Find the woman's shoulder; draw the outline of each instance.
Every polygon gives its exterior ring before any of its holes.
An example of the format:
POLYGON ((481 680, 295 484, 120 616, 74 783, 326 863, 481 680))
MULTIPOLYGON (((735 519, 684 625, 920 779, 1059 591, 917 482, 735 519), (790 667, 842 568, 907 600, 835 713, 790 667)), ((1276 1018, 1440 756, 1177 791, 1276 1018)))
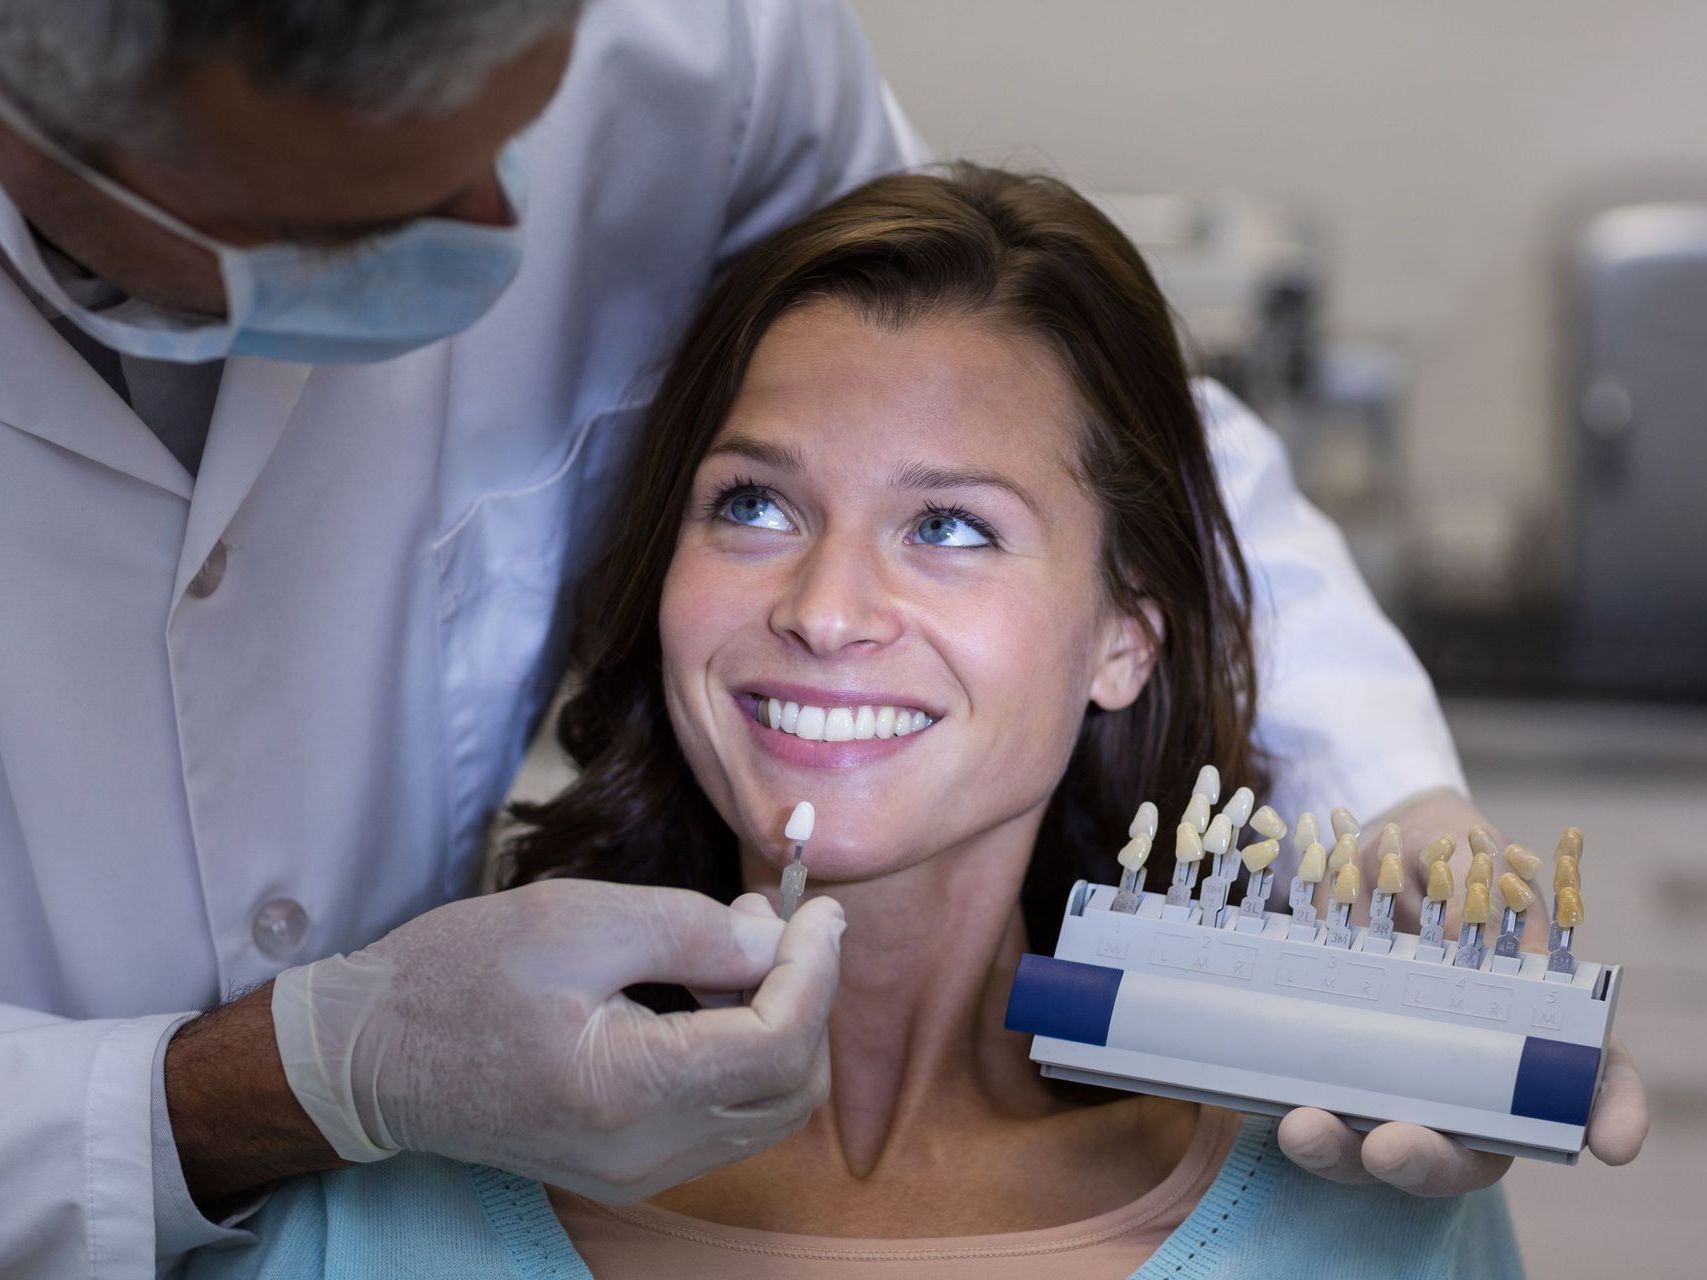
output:
MULTIPOLYGON (((336 1280, 380 1274, 405 1275, 430 1280, 509 1274, 504 1245, 487 1210, 490 1188, 482 1195, 483 1181, 497 1185, 504 1175, 435 1156, 405 1153, 386 1160, 291 1180, 277 1186, 243 1227, 255 1233, 255 1243, 228 1249, 197 1251, 181 1274, 187 1280, 336 1280)), ((537 1184, 511 1180, 538 1193, 537 1184)))

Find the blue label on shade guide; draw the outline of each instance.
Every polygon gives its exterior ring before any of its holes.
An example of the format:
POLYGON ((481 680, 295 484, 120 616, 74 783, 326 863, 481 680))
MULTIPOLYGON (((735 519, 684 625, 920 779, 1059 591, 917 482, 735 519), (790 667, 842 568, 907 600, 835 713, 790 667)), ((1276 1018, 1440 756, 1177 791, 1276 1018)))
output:
POLYGON ((1012 988, 1004 1025, 1008 1030, 1096 1045, 1105 1045, 1123 970, 1028 953, 1023 955, 1012 988))
POLYGON ((1596 1047, 1526 1036, 1520 1059, 1510 1110, 1514 1115, 1580 1126, 1586 1124, 1593 1099, 1595 1082, 1600 1060, 1600 1050, 1596 1047))

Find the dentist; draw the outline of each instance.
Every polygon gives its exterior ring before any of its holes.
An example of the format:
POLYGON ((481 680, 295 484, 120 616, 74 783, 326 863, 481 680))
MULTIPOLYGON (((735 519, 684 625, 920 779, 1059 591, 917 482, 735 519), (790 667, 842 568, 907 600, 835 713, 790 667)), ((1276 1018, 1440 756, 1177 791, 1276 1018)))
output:
MULTIPOLYGON (((837 0, 434 0, 0 0, 0 1275, 143 1277, 192 1249, 242 1238, 242 1217, 272 1179, 410 1148, 480 1161, 613 1200, 639 1197, 791 1133, 825 1094, 824 1027, 837 976, 839 909, 809 901, 789 926, 679 891, 558 882, 466 901, 483 837, 558 676, 574 586, 615 522, 669 517, 620 507, 621 482, 659 358, 719 266, 769 231, 865 179, 922 156, 837 0), (757 993, 749 1006, 656 1018, 620 994, 642 980, 757 993)), ((1463 784, 1431 691, 1404 644, 1373 609, 1333 532, 1301 501, 1271 437, 1224 395, 1205 389, 1224 484, 1265 593, 1265 741, 1285 765, 1283 804, 1387 806, 1463 784)), ((1424 1130, 1374 1159, 1325 1117, 1299 1121, 1327 1176, 1393 1176, 1395 1150, 1447 1191, 1501 1172, 1424 1130)), ((1633 1076, 1620 1115, 1641 1117, 1633 1076)))

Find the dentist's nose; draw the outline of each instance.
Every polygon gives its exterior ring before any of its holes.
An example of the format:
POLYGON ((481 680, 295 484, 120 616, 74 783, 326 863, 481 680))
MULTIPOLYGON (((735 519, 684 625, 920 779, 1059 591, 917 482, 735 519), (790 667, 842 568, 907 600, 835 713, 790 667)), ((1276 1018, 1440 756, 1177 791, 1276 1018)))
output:
POLYGON ((830 656, 852 647, 877 647, 893 642, 901 632, 900 617, 886 579, 881 551, 855 536, 841 536, 827 530, 792 567, 791 575, 771 614, 771 627, 777 634, 793 639, 815 655, 830 656))

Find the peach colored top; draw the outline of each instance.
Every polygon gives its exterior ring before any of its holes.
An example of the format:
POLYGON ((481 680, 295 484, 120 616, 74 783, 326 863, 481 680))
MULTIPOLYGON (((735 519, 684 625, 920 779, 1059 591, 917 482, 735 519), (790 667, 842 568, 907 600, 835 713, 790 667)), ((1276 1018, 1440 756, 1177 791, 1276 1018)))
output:
POLYGON ((1228 1111, 1203 1107, 1192 1141, 1180 1163, 1160 1184, 1129 1205, 1079 1222, 1040 1230, 950 1238, 872 1239, 795 1235, 721 1226, 646 1205, 616 1208, 560 1193, 556 1211, 575 1247, 598 1280, 654 1280, 662 1276, 691 1276, 699 1280, 761 1280, 771 1276, 794 1280, 858 1280, 929 1275, 934 1280, 1033 1280, 1045 1273, 1053 1280, 1119 1280, 1140 1267, 1196 1206, 1218 1174, 1238 1134, 1241 1117, 1228 1111))

